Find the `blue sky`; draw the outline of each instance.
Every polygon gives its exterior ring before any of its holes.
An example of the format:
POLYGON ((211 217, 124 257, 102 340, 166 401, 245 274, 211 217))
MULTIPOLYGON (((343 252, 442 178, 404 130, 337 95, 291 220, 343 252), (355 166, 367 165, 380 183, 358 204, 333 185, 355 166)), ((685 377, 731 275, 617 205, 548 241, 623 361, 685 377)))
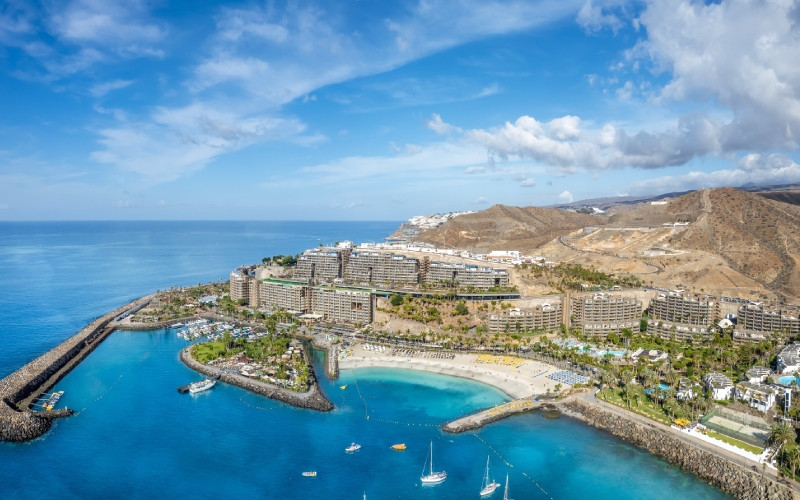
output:
POLYGON ((652 194, 705 187, 800 182, 800 70, 800 5, 790 1, 651 2, 593 1, 447 1, 237 2, 61 0, 45 2, 5 0, 0 11, 0 220, 116 219, 253 219, 400 220, 414 215, 455 210, 480 210, 497 203, 540 206, 596 197, 652 194))

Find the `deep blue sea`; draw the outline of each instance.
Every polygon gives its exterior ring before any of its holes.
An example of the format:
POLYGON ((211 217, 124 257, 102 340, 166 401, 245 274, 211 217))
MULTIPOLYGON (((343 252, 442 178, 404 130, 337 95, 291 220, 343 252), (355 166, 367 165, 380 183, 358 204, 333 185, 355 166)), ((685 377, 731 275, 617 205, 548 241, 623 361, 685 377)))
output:
MULTIPOLYGON (((178 352, 186 343, 167 331, 115 332, 55 388, 66 392, 59 405, 76 409, 78 415, 57 421, 48 435, 27 444, 0 443, 0 498, 255 498, 326 499, 442 498, 447 499, 477 498, 488 455, 493 476, 502 483, 508 473, 510 496, 516 499, 559 499, 724 498, 724 494, 674 467, 611 436, 566 418, 548 420, 534 413, 491 424, 477 432, 453 436, 439 431, 442 422, 507 399, 496 389, 467 380, 397 370, 367 369, 345 372, 339 381, 321 383, 337 409, 326 414, 295 409, 221 383, 211 390, 194 396, 177 394, 176 387, 201 378, 178 361, 178 352), (438 486, 421 487, 418 480, 432 441, 436 466, 449 472, 447 480, 438 486), (363 444, 361 450, 348 456, 343 449, 353 441, 363 444), (391 443, 406 442, 406 452, 391 451, 391 443), (304 470, 317 470, 316 478, 301 477, 304 470)), ((237 265, 259 262, 262 257, 290 253, 340 240, 379 241, 395 229, 397 222, 41 222, 33 223, 0 223, 0 376, 4 376, 77 332, 96 316, 154 290, 222 279, 237 265)), ((502 499, 502 488, 489 498, 502 499)))

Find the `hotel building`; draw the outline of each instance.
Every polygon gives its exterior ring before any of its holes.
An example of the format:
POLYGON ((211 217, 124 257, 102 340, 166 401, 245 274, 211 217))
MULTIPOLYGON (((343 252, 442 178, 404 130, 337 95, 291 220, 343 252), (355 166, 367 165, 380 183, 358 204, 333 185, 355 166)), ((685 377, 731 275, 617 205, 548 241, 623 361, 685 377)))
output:
POLYGON ((570 298, 570 326, 578 326, 585 335, 606 335, 610 333, 619 333, 624 329, 638 330, 642 312, 642 302, 636 298, 599 293, 589 296, 578 296, 570 298))
POLYGON ((420 268, 418 260, 413 258, 408 258, 403 255, 372 251, 353 251, 350 255, 342 277, 349 282, 357 284, 376 284, 385 286, 406 285, 418 285, 420 268))
POLYGON ((556 330, 560 327, 562 318, 561 303, 556 304, 544 304, 535 306, 533 309, 522 310, 518 308, 511 309, 507 311, 490 315, 488 321, 488 329, 490 333, 513 332, 529 332, 538 331, 551 332, 556 330))

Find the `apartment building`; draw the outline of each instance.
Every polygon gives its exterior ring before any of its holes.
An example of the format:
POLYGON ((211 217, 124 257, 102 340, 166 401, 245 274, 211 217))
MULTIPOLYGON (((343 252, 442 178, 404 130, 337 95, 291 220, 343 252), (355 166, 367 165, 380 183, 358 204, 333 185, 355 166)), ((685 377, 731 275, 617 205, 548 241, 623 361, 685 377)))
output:
POLYGON ((776 397, 776 390, 764 384, 745 382, 738 382, 735 387, 735 393, 736 399, 744 400, 752 407, 760 411, 765 413, 774 406, 776 397))
POLYGON ((782 307, 766 306, 762 303, 756 302, 752 302, 747 304, 742 304, 738 309, 738 313, 737 330, 760 332, 768 334, 775 332, 787 332, 792 335, 796 335, 800 334, 800 321, 797 308, 789 307, 782 307))
POLYGON ((308 280, 331 280, 342 277, 343 270, 346 268, 351 250, 348 248, 340 248, 322 247, 304 251, 298 258, 294 274, 295 279, 308 280))
POLYGON ((338 322, 343 322, 366 325, 372 322, 373 316, 373 301, 371 293, 344 289, 321 287, 309 288, 311 295, 311 311, 316 314, 321 314, 324 320, 338 322))
POLYGON ((250 293, 249 282, 250 284, 250 275, 248 269, 245 267, 240 267, 230 273, 230 296, 231 300, 236 301, 243 299, 249 299, 250 293))
POLYGON ((598 293, 593 295, 571 297, 570 306, 571 326, 580 327, 583 333, 589 335, 606 335, 610 333, 618 333, 627 328, 633 330, 638 330, 642 312, 642 302, 634 297, 598 293))
POLYGON ((561 303, 557 304, 546 304, 538 305, 531 309, 522 310, 518 308, 510 309, 507 311, 490 315, 488 319, 488 328, 490 333, 513 332, 527 332, 538 331, 551 332, 556 330, 560 327, 562 318, 561 307, 561 303))
POLYGON ((504 269, 498 269, 484 266, 456 263, 437 262, 433 261, 426 265, 426 272, 421 278, 424 283, 431 285, 440 285, 456 287, 473 287, 479 289, 488 289, 494 287, 508 286, 508 272, 504 269))
POLYGON ((734 388, 730 378, 722 374, 716 372, 712 372, 705 375, 702 380, 704 387, 709 391, 710 391, 714 400, 726 400, 731 398, 734 388))
POLYGON ((777 372, 783 374, 786 373, 794 373, 800 371, 800 344, 792 343, 785 346, 778 355, 776 361, 777 372))
POLYGON ((374 251, 353 251, 349 257, 343 275, 344 279, 352 283, 363 284, 374 284, 387 286, 402 285, 416 285, 419 281, 420 266, 418 260, 401 255, 374 251))
POLYGON ((714 296, 686 295, 681 291, 673 291, 666 293, 660 293, 650 301, 650 318, 677 324, 693 326, 708 326, 716 319, 720 317, 720 305, 714 296))
POLYGON ((260 296, 258 304, 259 308, 271 311, 281 310, 296 311, 302 313, 308 312, 311 308, 309 287, 304 283, 270 279, 261 280, 260 291, 260 296))
POLYGON ((648 334, 668 340, 686 341, 707 340, 709 336, 710 331, 708 326, 696 326, 659 320, 652 320, 648 320, 647 331, 648 334))

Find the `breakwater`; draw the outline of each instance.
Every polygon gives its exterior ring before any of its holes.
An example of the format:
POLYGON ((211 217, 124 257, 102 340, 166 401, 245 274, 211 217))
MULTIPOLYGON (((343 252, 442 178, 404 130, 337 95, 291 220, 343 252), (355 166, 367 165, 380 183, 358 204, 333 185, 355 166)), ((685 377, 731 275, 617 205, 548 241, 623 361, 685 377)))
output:
POLYGON ((502 419, 512 415, 532 411, 541 407, 547 403, 538 401, 534 398, 521 398, 501 404, 491 408, 469 415, 459 418, 444 425, 441 429, 445 432, 456 434, 480 428, 488 424, 502 419))
MULTIPOLYGON (((296 407, 326 412, 333 410, 333 404, 322 394, 311 369, 311 387, 306 393, 300 393, 285 389, 263 382, 251 379, 240 375, 223 372, 215 367, 202 364, 194 359, 191 355, 191 347, 181 349, 180 358, 187 366, 200 373, 207 376, 219 376, 219 380, 229 384, 237 386, 254 393, 268 397, 296 407)), ((311 362, 307 357, 305 362, 311 362)))
POLYGON ((71 410, 40 412, 29 410, 29 404, 34 397, 50 389, 104 340, 115 329, 108 324, 114 319, 135 308, 141 307, 154 297, 150 295, 133 301, 96 319, 77 333, 46 353, 23 366, 0 381, 0 440, 14 442, 26 441, 40 436, 49 430, 53 419, 73 415, 71 410))
POLYGON ((738 498, 745 499, 785 500, 798 498, 789 488, 767 477, 684 442, 655 427, 648 427, 605 410, 598 406, 579 399, 573 398, 558 405, 564 414, 616 436, 638 447, 645 449, 688 472, 692 473, 712 485, 738 498))

